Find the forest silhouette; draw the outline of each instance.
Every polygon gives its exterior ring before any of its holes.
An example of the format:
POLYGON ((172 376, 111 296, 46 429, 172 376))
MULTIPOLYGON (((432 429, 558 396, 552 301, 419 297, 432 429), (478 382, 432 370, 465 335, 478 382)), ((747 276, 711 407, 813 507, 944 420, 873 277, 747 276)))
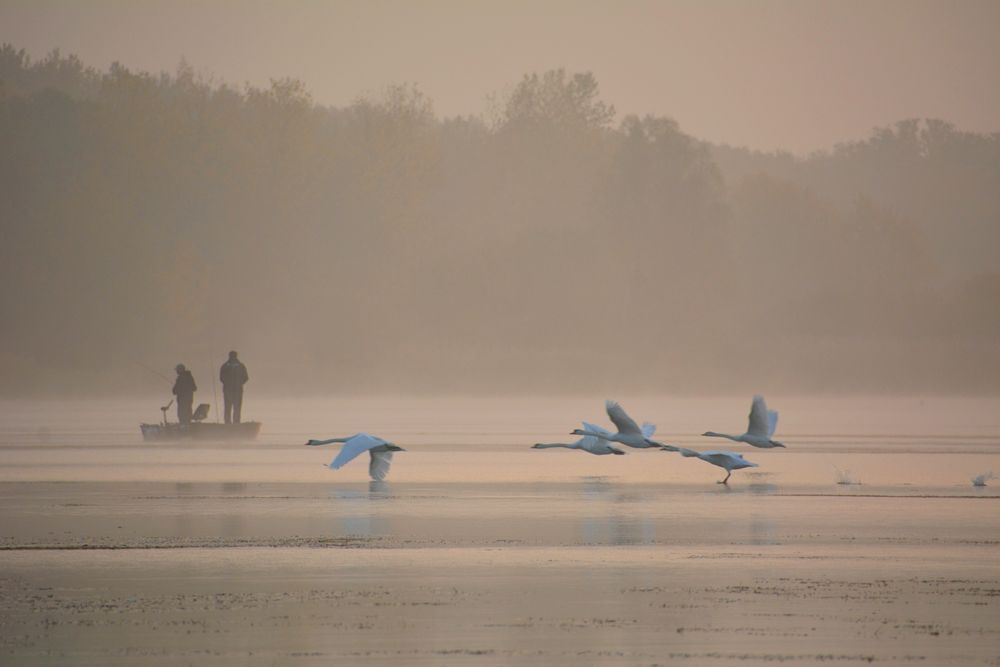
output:
POLYGON ((445 392, 898 392, 909 393, 996 392, 1000 387, 1000 136, 964 132, 941 120, 908 119, 810 156, 761 152, 701 142, 665 116, 619 117, 591 74, 554 70, 529 74, 489 100, 480 116, 442 118, 415 85, 394 85, 341 109, 317 105, 302 82, 283 78, 264 88, 213 81, 182 62, 174 74, 137 72, 117 63, 101 72, 56 51, 39 60, 7 43, 0 48, 0 310, 0 392, 8 396, 111 394, 161 389, 135 362, 166 370, 181 361, 207 374, 235 347, 253 371, 255 392, 445 392))

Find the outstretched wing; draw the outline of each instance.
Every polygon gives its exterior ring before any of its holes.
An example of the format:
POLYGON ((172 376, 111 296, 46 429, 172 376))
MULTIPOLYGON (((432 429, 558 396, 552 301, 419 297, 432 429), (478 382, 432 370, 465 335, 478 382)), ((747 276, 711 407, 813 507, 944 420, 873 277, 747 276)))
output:
POLYGON ((607 399, 606 404, 606 408, 608 416, 622 434, 629 434, 642 435, 642 431, 633 419, 629 417, 622 407, 616 402, 607 399))
POLYGON ((778 412, 773 410, 768 410, 768 432, 767 434, 769 438, 773 436, 776 431, 778 420, 778 412))
POLYGON ((358 433, 347 440, 339 452, 330 465, 333 469, 338 469, 364 452, 368 451, 372 448, 386 443, 384 440, 366 433, 358 433))
POLYGON ((764 437, 768 437, 769 420, 767 407, 763 395, 754 395, 751 410, 749 415, 748 434, 764 437))
POLYGON ((644 437, 651 438, 655 433, 656 429, 656 425, 651 423, 646 422, 641 426, 641 431, 644 437))
POLYGON ((391 465, 393 451, 370 451, 370 458, 369 473, 371 478, 376 481, 383 481, 388 473, 391 465))
MULTIPOLYGON (((573 448, 578 448, 592 453, 609 445, 606 441, 594 435, 588 435, 583 437, 574 444, 573 448)), ((586 422, 582 422, 585 431, 603 435, 611 435, 611 432, 600 426, 586 422)))
POLYGON ((605 435, 611 435, 612 433, 608 430, 601 426, 586 422, 582 422, 585 431, 605 435))

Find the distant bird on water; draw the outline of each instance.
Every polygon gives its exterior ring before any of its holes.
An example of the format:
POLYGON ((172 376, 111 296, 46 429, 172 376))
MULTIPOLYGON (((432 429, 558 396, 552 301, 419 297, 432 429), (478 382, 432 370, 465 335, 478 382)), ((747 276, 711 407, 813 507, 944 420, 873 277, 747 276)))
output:
POLYGON ((988 480, 996 479, 996 477, 992 471, 978 475, 972 479, 973 486, 980 487, 985 487, 988 480))
POLYGON ((343 447, 328 467, 335 469, 339 469, 347 463, 366 451, 370 454, 369 474, 374 481, 383 481, 390 469, 393 452, 406 450, 379 437, 365 433, 359 433, 348 437, 319 440, 310 439, 305 445, 310 446, 317 446, 335 443, 343 443, 343 447))
POLYGON ((752 404, 747 432, 740 435, 733 435, 708 431, 702 436, 727 438, 733 441, 746 443, 759 448, 786 447, 782 443, 772 439, 776 429, 778 418, 778 411, 768 410, 764 397, 760 395, 754 395, 752 404))
POLYGON ((618 433, 610 433, 603 429, 596 431, 585 429, 576 429, 570 434, 596 437, 602 440, 617 442, 635 448, 661 448, 661 443, 651 440, 656 428, 655 424, 644 423, 641 429, 616 401, 606 400, 606 409, 608 416, 618 429, 618 433))
MULTIPOLYGON (((596 455, 625 455, 624 451, 613 447, 606 441, 595 435, 587 435, 572 444, 556 443, 537 443, 531 447, 535 449, 562 448, 581 450, 596 455)), ((600 433, 606 435, 612 435, 609 431, 599 426, 585 422, 583 422, 584 430, 591 433, 600 433)))
POLYGON ((732 471, 752 467, 758 467, 758 464, 745 460, 742 454, 728 451, 707 451, 701 452, 671 445, 661 445, 662 450, 680 453, 683 457, 695 457, 711 464, 727 470, 727 476, 716 483, 727 484, 732 471))

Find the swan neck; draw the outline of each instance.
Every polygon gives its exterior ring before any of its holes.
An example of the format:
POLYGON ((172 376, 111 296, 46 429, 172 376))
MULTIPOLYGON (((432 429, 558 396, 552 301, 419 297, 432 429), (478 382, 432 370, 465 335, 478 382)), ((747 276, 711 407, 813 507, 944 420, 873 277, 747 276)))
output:
POLYGON ((325 440, 315 440, 308 443, 314 446, 323 445, 334 443, 341 443, 345 442, 348 438, 332 438, 325 440))

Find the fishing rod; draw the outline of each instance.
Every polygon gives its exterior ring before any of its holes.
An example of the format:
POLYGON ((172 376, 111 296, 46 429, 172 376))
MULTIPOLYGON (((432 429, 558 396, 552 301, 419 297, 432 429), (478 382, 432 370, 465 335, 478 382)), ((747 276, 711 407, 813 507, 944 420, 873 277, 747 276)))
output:
POLYGON ((173 384, 173 380, 165 375, 136 360, 133 360, 133 363, 141 367, 151 373, 159 377, 170 384, 173 384))
MULTIPOLYGON (((167 382, 169 384, 173 384, 173 381, 165 375, 146 365, 136 360, 132 360, 133 363, 137 365, 167 382)), ((160 409, 162 413, 162 423, 165 427, 167 423, 167 412, 174 402, 172 397, 170 401, 166 406, 161 406, 160 409)))
MULTIPOLYGON (((218 396, 216 378, 216 374, 213 370, 211 374, 213 387, 213 396, 215 412, 215 419, 216 423, 219 423, 218 396)), ((209 366, 211 370, 214 366, 214 362, 212 362, 212 350, 209 350, 209 366)))

